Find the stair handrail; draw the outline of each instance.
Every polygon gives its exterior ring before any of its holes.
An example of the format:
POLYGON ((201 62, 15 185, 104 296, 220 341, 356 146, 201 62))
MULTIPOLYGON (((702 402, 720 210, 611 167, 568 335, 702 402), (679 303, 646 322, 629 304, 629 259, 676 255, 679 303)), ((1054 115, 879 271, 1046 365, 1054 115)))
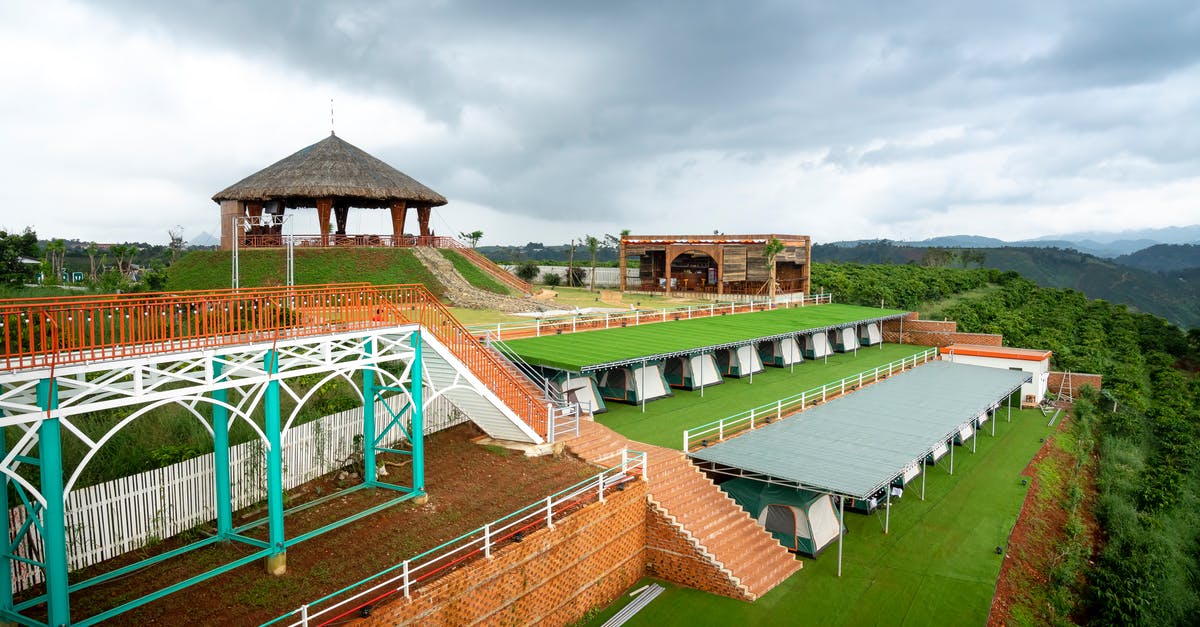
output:
POLYGON ((564 407, 568 404, 565 392, 561 390, 535 368, 509 347, 502 341, 491 338, 489 332, 485 337, 485 344, 498 352, 523 374, 531 380, 535 386, 542 390, 546 394, 546 398, 552 402, 558 407, 564 407))

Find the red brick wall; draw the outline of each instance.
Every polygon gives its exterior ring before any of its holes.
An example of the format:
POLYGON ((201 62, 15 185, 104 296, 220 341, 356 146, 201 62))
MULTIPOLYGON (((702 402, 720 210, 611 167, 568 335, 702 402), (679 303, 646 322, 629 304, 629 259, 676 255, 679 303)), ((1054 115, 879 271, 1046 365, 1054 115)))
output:
POLYGON ((690 542, 681 530, 677 527, 654 505, 646 503, 646 544, 645 551, 646 567, 648 574, 682 585, 728 597, 746 599, 745 593, 737 587, 729 577, 694 546, 690 542))
POLYGON ((956 321, 916 321, 907 318, 903 323, 903 339, 900 334, 900 321, 888 321, 883 324, 882 332, 884 342, 897 343, 902 339, 903 343, 924 346, 947 346, 958 343, 992 346, 1002 346, 1003 337, 998 334, 964 333, 955 331, 956 321))
POLYGON ((491 560, 481 556, 457 570, 414 591, 410 600, 400 596, 374 609, 371 617, 357 624, 388 626, 402 624, 439 625, 462 625, 475 623, 524 625, 538 623, 561 625, 577 622, 590 608, 607 605, 645 574, 646 483, 639 481, 630 483, 625 491, 608 494, 606 503, 594 503, 556 523, 555 530, 540 529, 526 537, 522 543, 509 543, 493 551, 491 560))
MULTIPOLYGON (((1072 397, 1077 397, 1081 388, 1088 384, 1097 390, 1102 390, 1102 375, 1094 374, 1071 372, 1071 393, 1072 397)), ((1049 375, 1048 384, 1048 391, 1055 394, 1058 394, 1063 382, 1065 372, 1050 371, 1049 375)))

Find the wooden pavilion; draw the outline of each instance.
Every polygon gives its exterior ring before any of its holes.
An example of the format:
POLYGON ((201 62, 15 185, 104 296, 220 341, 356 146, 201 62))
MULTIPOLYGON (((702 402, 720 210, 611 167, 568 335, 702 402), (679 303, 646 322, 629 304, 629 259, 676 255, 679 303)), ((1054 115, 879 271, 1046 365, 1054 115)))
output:
POLYGON ((774 296, 778 294, 808 294, 810 289, 811 237, 802 235, 758 234, 749 235, 626 235, 620 241, 620 285, 622 291, 633 291, 700 294, 774 296), (627 279, 626 269, 630 257, 638 259, 638 278, 627 279), (768 244, 776 240, 781 246, 769 265, 767 259, 768 244))
POLYGON ((288 208, 317 208, 320 235, 296 235, 294 240, 298 246, 413 246, 434 238, 429 226, 431 208, 448 203, 443 196, 357 147, 332 134, 328 137, 247 177, 214 195, 212 199, 220 205, 221 247, 226 250, 233 248, 236 229, 239 247, 274 247, 283 245, 282 218, 288 208), (347 234, 348 212, 352 209, 389 209, 391 216, 392 234, 347 234), (407 210, 416 208, 420 236, 406 238, 404 231, 407 210), (331 212, 337 226, 334 233, 330 233, 331 212))

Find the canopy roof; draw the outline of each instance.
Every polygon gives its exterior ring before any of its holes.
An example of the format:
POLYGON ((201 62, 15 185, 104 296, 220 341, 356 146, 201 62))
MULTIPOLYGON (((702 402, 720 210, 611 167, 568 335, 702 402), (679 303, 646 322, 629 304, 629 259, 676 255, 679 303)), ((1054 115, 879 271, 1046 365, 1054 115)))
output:
POLYGON ((961 355, 1029 361, 1046 361, 1052 356, 1052 351, 1044 350, 965 344, 953 344, 953 345, 941 347, 940 353, 944 355, 961 355))
POLYGON ((998 404, 1032 377, 1027 372, 937 361, 930 363, 722 443, 689 454, 702 467, 788 486, 866 499, 953 436, 962 427, 998 404))
MULTIPOLYGON (((840 304, 826 304, 702 318, 674 320, 659 323, 506 341, 507 346, 529 364, 579 372, 604 369, 645 360, 649 361, 765 340, 903 317, 907 313, 902 311, 840 304)), ((649 319, 657 314, 647 313, 649 319)))
POLYGON ((284 201, 289 206, 315 206, 315 199, 333 198, 337 204, 365 207, 385 207, 396 201, 405 201, 412 206, 440 206, 448 203, 443 196, 357 147, 332 134, 328 137, 247 177, 213 196, 214 201, 234 200, 253 202, 284 201))

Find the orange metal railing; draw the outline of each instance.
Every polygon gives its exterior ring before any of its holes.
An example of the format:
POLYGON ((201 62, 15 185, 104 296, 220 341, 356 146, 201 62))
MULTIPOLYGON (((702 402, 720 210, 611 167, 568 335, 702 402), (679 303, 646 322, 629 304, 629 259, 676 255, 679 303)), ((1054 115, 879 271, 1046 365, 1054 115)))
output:
POLYGON ((287 338, 309 337, 364 329, 384 328, 406 323, 418 323, 441 342, 494 393, 539 434, 546 435, 546 407, 540 391, 532 383, 507 369, 502 359, 486 349, 423 285, 372 286, 365 284, 330 285, 49 298, 31 298, 0 301, 0 328, 3 332, 3 353, 0 370, 9 371, 207 349, 287 338))

